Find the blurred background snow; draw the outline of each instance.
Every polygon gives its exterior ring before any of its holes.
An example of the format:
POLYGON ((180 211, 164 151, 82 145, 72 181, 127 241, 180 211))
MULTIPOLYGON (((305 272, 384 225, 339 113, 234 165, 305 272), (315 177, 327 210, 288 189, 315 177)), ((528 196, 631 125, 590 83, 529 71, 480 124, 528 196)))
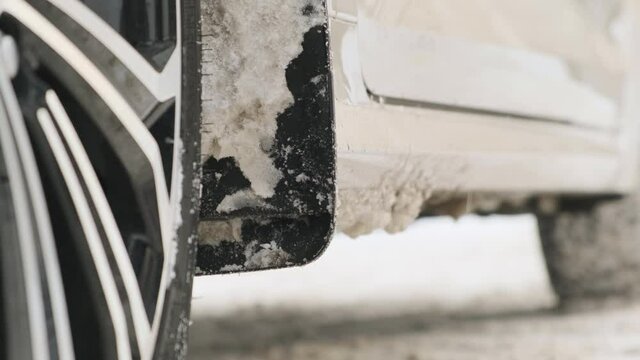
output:
POLYGON ((490 217, 468 216, 458 220, 447 218, 431 218, 419 220, 404 232, 391 235, 381 231, 354 240, 340 234, 335 237, 323 256, 315 262, 304 267, 253 273, 198 277, 195 282, 192 312, 196 321, 199 316, 211 316, 258 308, 262 311, 277 310, 316 311, 323 309, 339 309, 359 315, 390 313, 411 308, 444 311, 505 311, 553 307, 555 301, 548 279, 538 238, 535 217, 525 215, 521 216, 494 216, 490 217))
MULTIPOLYGON (((551 321, 556 299, 551 289, 540 246, 535 217, 524 216, 466 216, 461 219, 433 218, 419 220, 403 233, 392 235, 380 231, 354 240, 338 234, 323 256, 306 267, 252 273, 199 277, 195 282, 189 355, 191 360, 304 359, 412 359, 524 359, 563 355, 584 359, 584 346, 583 337, 570 336, 584 326, 600 348, 622 348, 614 331, 603 337, 599 329, 611 317, 551 321), (569 349, 564 354, 556 348, 569 349)), ((629 314, 621 313, 611 325, 629 329, 629 314)), ((615 352, 605 351, 606 358, 615 352)))

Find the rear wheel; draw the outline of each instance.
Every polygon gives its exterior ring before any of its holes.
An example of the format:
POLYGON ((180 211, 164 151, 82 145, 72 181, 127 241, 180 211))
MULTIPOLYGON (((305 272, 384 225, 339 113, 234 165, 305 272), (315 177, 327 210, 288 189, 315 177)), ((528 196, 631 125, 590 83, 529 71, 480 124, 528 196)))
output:
POLYGON ((603 300, 625 300, 637 297, 640 293, 640 199, 636 196, 630 196, 625 198, 609 199, 593 201, 587 200, 561 201, 561 210, 551 215, 538 215, 541 240, 551 281, 562 305, 588 304, 601 305, 603 300))
POLYGON ((3 322, 2 358, 65 359, 157 359, 185 357, 193 269, 198 191, 199 116, 196 32, 194 6, 187 0, 55 1, 33 0, 10 0, 0 5, 0 88, 2 95, 0 118, 0 182, 2 269, 2 320, 14 317, 20 304, 13 300, 25 296, 29 320, 20 339, 12 321, 3 322))

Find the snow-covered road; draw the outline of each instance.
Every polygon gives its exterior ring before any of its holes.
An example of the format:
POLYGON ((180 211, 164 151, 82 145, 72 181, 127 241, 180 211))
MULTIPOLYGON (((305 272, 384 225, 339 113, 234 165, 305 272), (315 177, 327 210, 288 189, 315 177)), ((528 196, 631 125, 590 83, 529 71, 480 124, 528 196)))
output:
POLYGON ((421 220, 404 233, 392 236, 377 233, 354 241, 338 235, 321 260, 303 268, 197 279, 194 292, 191 360, 220 359, 474 359, 611 359, 640 357, 640 326, 636 325, 640 308, 616 309, 599 313, 558 314, 551 311, 556 301, 550 289, 536 232, 535 220, 528 216, 483 218, 470 216, 456 222, 447 218, 421 220))
POLYGON ((275 332, 269 329, 269 319, 242 321, 237 324, 209 322, 194 322, 194 345, 190 360, 305 360, 309 359, 334 360, 532 360, 548 359, 569 360, 630 360, 640 358, 640 306, 588 313, 560 314, 549 312, 501 315, 488 317, 469 317, 462 319, 440 319, 422 314, 416 314, 365 321, 348 321, 331 324, 297 318, 297 321, 283 320, 273 322, 276 326, 275 332), (216 339, 214 330, 225 335, 216 339), (241 332, 239 327, 248 327, 249 331, 241 332), (277 326, 286 326, 289 331, 283 331, 277 326), (232 335, 239 336, 243 340, 233 340, 232 335), (227 325, 232 331, 225 332, 227 325), (209 342, 202 341, 209 336, 209 342))

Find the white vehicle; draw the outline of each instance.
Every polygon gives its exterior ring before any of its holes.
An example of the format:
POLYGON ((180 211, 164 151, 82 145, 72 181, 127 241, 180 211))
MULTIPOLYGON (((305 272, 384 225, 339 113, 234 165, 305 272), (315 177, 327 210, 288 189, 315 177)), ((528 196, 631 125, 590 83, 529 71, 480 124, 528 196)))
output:
POLYGON ((339 187, 338 228, 355 236, 379 227, 399 231, 419 215, 512 212, 533 212, 538 216, 541 237, 553 286, 562 300, 636 292, 640 278, 640 234, 638 230, 638 169, 640 110, 640 5, 634 1, 545 1, 357 0, 334 0, 331 18, 339 187))
POLYGON ((636 292, 640 271, 638 184, 640 101, 640 4, 633 0, 163 0, 0 0, 0 359, 168 359, 185 358, 193 275, 227 273, 303 265, 321 256, 336 229, 355 237, 378 228, 399 232, 419 216, 531 212, 537 214, 550 275, 560 298, 567 301, 636 292))

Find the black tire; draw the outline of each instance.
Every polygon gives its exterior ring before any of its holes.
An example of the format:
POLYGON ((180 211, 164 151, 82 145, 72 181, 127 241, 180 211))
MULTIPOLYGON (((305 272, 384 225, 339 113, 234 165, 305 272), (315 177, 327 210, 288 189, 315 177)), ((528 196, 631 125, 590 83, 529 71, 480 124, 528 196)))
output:
POLYGON ((612 199, 565 201, 561 203, 561 210, 550 215, 538 215, 540 236, 551 282, 562 306, 581 305, 601 305, 611 300, 617 302, 636 298, 640 293, 640 199, 634 195, 629 197, 612 199))
POLYGON ((9 3, 0 10, 0 259, 0 359, 185 359, 195 258, 200 176, 199 140, 200 92, 198 32, 199 4, 196 0, 85 0, 77 2, 31 0, 9 3))

